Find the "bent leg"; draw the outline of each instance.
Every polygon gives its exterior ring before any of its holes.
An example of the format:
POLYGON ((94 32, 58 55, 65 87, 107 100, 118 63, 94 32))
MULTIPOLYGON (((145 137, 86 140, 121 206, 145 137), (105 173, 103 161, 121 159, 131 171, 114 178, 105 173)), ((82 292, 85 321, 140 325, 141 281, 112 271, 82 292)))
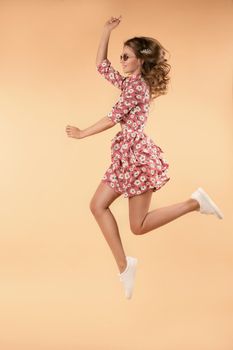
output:
POLYGON ((149 204, 150 206, 151 196, 153 192, 149 190, 143 194, 134 196, 129 198, 129 208, 130 226, 133 233, 138 234, 144 234, 153 230, 174 220, 183 215, 195 210, 199 209, 199 203, 195 200, 190 198, 190 199, 174 204, 164 207, 152 210, 153 211, 148 212, 149 204))
POLYGON ((105 182, 101 181, 96 191, 91 200, 90 204, 90 208, 111 250, 113 254, 117 264, 120 272, 124 271, 127 265, 126 257, 121 240, 117 223, 109 207, 113 201, 121 195, 114 190, 105 182))

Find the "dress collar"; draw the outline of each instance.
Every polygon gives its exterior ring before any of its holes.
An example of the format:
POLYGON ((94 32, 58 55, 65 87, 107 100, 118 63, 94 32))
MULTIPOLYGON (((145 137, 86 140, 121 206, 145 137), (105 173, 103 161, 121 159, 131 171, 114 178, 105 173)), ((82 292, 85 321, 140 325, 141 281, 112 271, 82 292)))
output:
POLYGON ((141 73, 137 73, 139 74, 134 74, 130 75, 126 78, 129 78, 127 79, 131 81, 138 80, 144 80, 141 73))
POLYGON ((141 77, 142 76, 141 73, 137 73, 139 74, 133 74, 129 75, 129 78, 133 80, 141 77))

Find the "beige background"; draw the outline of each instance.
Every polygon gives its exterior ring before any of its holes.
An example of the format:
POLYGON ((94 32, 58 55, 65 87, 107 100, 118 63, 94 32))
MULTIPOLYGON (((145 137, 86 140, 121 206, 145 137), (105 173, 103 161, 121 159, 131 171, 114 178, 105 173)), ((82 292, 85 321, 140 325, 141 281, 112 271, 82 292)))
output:
POLYGON ((233 350, 232 213, 232 150, 232 46, 232 3, 228 1, 161 1, 24 1, 0 0, 0 52, 1 180, 0 329, 0 350, 223 350, 233 350), (89 208, 89 202, 104 172, 110 163, 110 140, 120 128, 119 124, 102 133, 80 140, 69 138, 64 131, 67 124, 86 128, 107 114, 121 92, 96 72, 95 59, 103 25, 108 18, 122 14, 122 22, 112 33, 109 45, 109 58, 115 68, 122 73, 119 61, 123 41, 135 35, 144 35, 156 37, 171 53, 171 82, 169 93, 153 102, 145 131, 163 149, 170 164, 170 182, 153 196, 150 210, 187 199, 198 186, 202 186, 214 199, 224 213, 224 220, 193 212, 143 236, 136 236, 130 230, 128 218, 128 199, 121 197, 113 203, 111 209, 118 223, 126 253, 139 259, 137 279, 133 299, 126 301, 117 275, 118 269, 111 252, 89 208))

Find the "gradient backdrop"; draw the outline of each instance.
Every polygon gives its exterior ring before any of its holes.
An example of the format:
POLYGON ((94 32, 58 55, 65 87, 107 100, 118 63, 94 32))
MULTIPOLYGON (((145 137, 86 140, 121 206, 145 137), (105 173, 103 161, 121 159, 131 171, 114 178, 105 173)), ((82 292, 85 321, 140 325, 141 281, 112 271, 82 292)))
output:
POLYGON ((233 271, 232 178, 233 174, 232 103, 232 2, 224 0, 156 1, 78 1, 38 0, 24 1, 0 0, 0 115, 1 119, 0 248, 0 350, 233 350, 233 271), (185 200, 200 185, 214 198, 224 214, 224 220, 193 212, 142 236, 136 236, 130 231, 128 215, 128 199, 121 197, 112 204, 111 209, 117 221, 126 253, 139 259, 135 291, 132 300, 125 300, 122 287, 117 277, 118 269, 112 254, 89 208, 89 204, 103 174, 110 163, 110 139, 121 129, 119 124, 106 131, 81 140, 69 138, 64 130, 68 124, 84 129, 106 116, 121 92, 98 74, 95 64, 96 55, 104 23, 112 16, 118 17, 121 13, 123 21, 112 33, 109 45, 109 58, 115 68, 122 72, 119 60, 123 41, 133 36, 155 36, 170 52, 171 82, 168 94, 155 100, 151 107, 145 132, 163 149, 170 166, 169 173, 171 180, 153 196, 150 210, 185 200))

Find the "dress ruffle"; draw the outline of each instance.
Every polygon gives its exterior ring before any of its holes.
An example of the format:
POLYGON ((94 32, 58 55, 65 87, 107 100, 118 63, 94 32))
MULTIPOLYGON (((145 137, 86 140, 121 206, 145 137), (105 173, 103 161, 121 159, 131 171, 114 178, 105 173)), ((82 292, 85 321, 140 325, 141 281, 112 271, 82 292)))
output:
POLYGON ((143 193, 150 189, 154 192, 162 187, 167 182, 170 180, 167 173, 169 165, 163 154, 163 150, 149 137, 143 132, 136 131, 128 132, 119 131, 111 141, 111 164, 103 176, 102 181, 106 182, 117 192, 124 195, 124 197, 129 197, 143 193))

